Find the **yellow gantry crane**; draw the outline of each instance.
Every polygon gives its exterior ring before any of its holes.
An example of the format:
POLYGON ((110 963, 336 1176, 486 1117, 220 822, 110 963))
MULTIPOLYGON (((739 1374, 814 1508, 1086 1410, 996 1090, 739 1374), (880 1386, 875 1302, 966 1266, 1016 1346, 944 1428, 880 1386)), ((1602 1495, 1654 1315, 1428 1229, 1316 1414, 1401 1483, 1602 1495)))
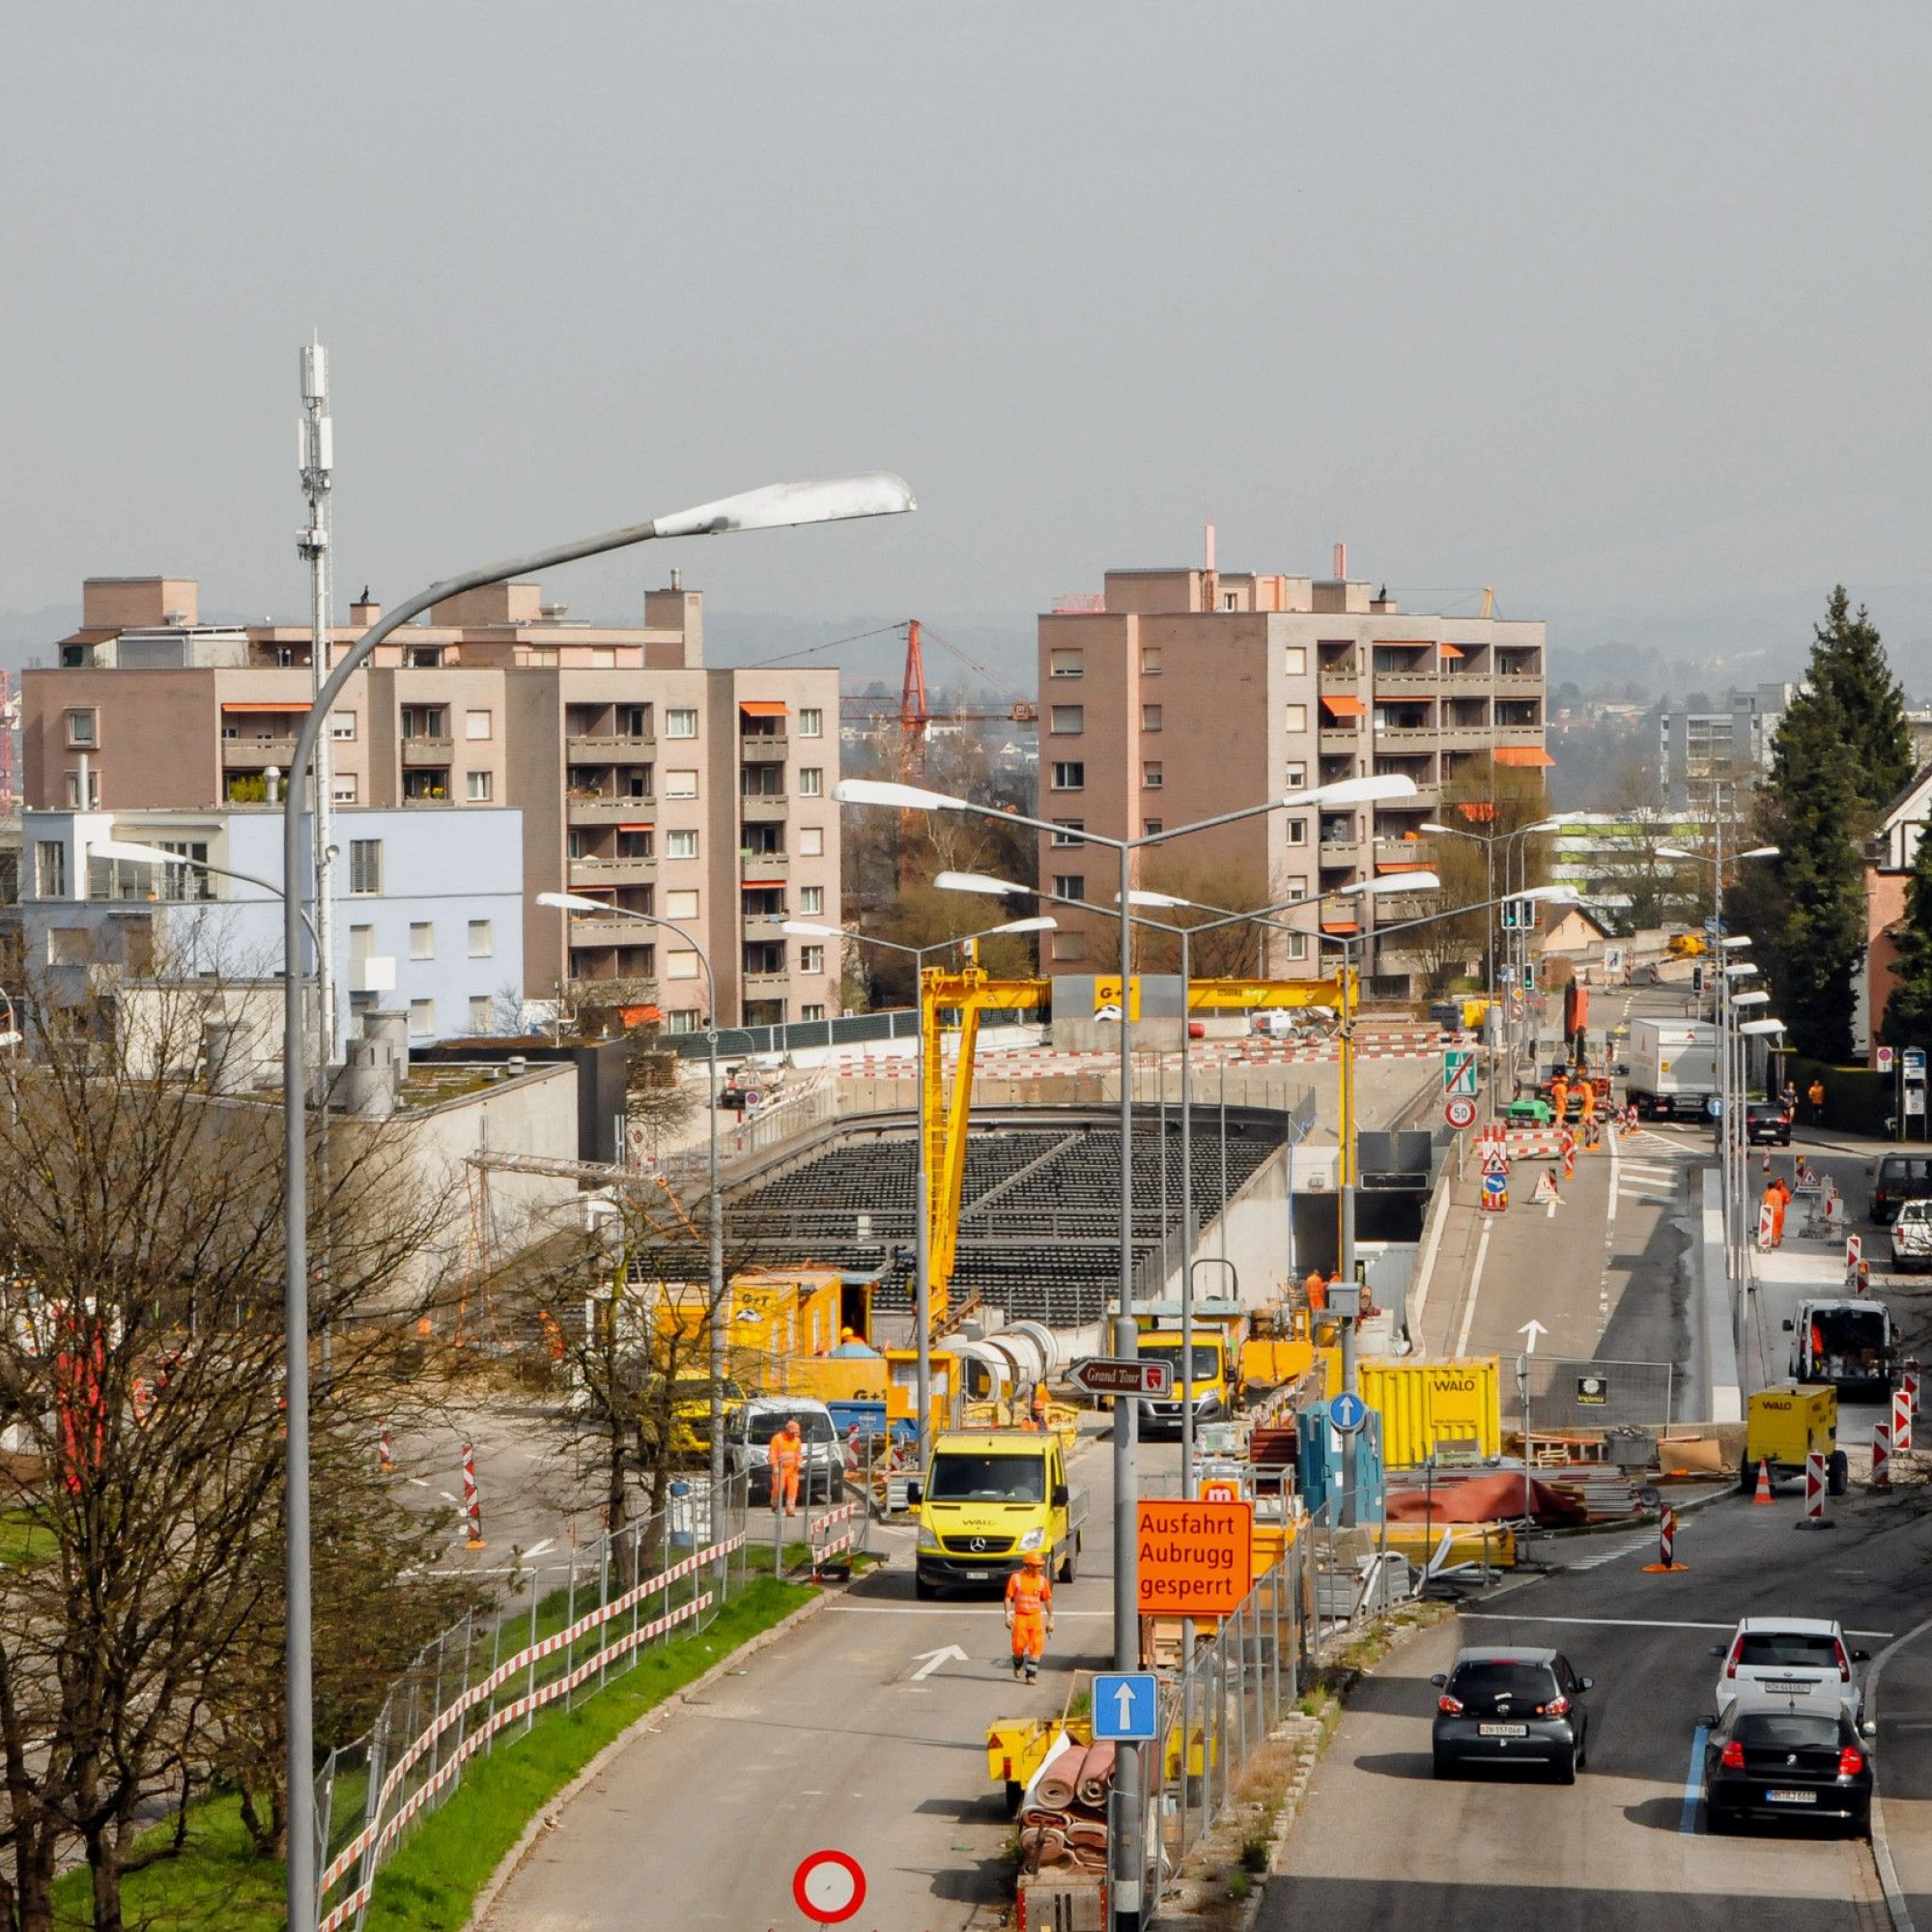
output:
MULTIPOLYGON (((986 1010, 1041 1010, 1051 1007, 1053 982, 1047 979, 996 980, 971 957, 963 968, 925 967, 920 978, 922 1058, 920 1125, 928 1183, 927 1215, 929 1307, 932 1331, 942 1331, 947 1321, 950 1281, 955 1265, 967 1151, 973 1075, 980 1015, 986 1010), (959 1043, 949 1091, 945 1049, 945 1014, 956 1012, 959 1043)), ((1329 979, 1277 980, 1235 979, 1194 980, 1187 988, 1188 1014, 1329 1008, 1340 1012, 1343 1160, 1348 1163, 1352 1095, 1352 1015, 1358 997, 1358 975, 1346 966, 1329 979)), ((1130 986, 1121 1006, 1124 1014, 1136 1011, 1138 988, 1130 986)))

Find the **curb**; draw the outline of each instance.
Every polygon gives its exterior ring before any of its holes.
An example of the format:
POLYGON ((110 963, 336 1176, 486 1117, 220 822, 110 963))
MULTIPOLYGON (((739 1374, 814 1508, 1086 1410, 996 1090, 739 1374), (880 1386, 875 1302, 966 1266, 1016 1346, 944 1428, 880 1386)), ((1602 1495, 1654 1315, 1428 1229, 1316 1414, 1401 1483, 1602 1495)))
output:
MULTIPOLYGON (((1874 1776, 1870 1811, 1870 1845, 1893 1932, 1916 1932, 1891 1855, 1885 1824, 1879 1775, 1881 1760, 1875 1753, 1874 1776)), ((1867 1717, 1877 1722, 1877 1697, 1884 1668, 1895 1653, 1932 1629, 1932 1619, 1926 1620, 1889 1644, 1872 1664, 1866 1683, 1865 1701, 1867 1717)))
POLYGON ((646 1729, 655 1729, 661 1720, 746 1660, 765 1649, 820 1611, 831 1597, 823 1592, 765 1631, 733 1649, 701 1675, 647 1710, 598 1753, 562 1789, 538 1809, 478 1892, 464 1924, 464 1932, 475 1932, 541 1836, 554 1828, 570 1803, 646 1729))

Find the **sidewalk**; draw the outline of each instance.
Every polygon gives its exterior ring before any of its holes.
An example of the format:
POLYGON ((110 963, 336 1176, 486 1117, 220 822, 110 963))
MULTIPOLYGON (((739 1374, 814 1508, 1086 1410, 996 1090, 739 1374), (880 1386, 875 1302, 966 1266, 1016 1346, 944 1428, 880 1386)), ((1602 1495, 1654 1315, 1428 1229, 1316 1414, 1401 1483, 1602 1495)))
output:
POLYGON ((1872 1844, 1895 1932, 1932 1927, 1932 1728, 1919 1714, 1932 1698, 1932 1623, 1907 1634, 1881 1655, 1868 1679, 1867 1693, 1881 1730, 1875 1759, 1878 1781, 1872 1815, 1872 1844))

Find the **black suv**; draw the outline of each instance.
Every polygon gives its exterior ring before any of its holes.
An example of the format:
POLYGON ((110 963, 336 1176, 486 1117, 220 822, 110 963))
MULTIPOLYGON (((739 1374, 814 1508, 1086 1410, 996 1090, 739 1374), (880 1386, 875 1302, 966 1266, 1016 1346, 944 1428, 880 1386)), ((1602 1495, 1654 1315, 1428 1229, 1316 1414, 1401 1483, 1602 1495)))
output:
POLYGON ((1549 1648, 1508 1648, 1460 1651, 1452 1671, 1430 1679, 1440 1692, 1432 1736, 1434 1776, 1443 1777, 1464 1764, 1543 1766, 1553 1771, 1559 1782, 1571 1783, 1587 1757, 1588 1717, 1581 1700, 1594 1680, 1577 1675, 1563 1654, 1549 1648))
POLYGON ((1872 1171, 1873 1186, 1869 1207, 1869 1217, 1873 1223, 1884 1227, 1895 1219, 1899 1208, 1905 1201, 1932 1198, 1932 1157, 1922 1154, 1892 1153, 1882 1156, 1872 1171))
POLYGON ((1747 1102, 1746 1109, 1747 1142, 1750 1145, 1776 1145, 1787 1147, 1791 1144, 1792 1118, 1781 1103, 1770 1101, 1747 1102))

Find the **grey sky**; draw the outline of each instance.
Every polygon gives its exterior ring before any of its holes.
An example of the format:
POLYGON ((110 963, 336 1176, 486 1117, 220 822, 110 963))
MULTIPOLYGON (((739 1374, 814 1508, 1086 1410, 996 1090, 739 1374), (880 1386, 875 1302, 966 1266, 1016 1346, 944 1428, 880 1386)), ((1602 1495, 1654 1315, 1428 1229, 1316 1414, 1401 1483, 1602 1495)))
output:
POLYGON ((731 540, 576 569, 552 585, 579 613, 635 612, 639 585, 678 560, 722 611, 1020 614, 1096 584, 1107 564, 1192 561, 1211 514, 1224 565, 1321 572, 1339 530, 1356 573, 1447 595, 1489 582, 1519 615, 1922 582, 1927 374, 1930 12, 1921 5, 620 5, 257 8, 177 0, 163 9, 10 8, 0 204, 0 611, 71 603, 86 573, 182 572, 222 610, 298 611, 296 355, 312 325, 333 354, 340 601, 367 581, 391 599, 460 565, 781 476, 888 465, 913 480, 922 511, 901 524, 731 540))

